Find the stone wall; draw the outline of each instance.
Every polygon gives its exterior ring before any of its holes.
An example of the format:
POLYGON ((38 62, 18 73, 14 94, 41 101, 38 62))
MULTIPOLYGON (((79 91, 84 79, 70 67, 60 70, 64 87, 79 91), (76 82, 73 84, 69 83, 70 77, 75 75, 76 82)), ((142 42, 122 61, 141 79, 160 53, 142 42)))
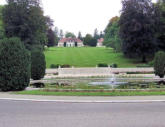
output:
POLYGON ((48 74, 54 74, 58 73, 59 76, 74 77, 72 76, 76 77, 77 75, 77 77, 82 76, 88 77, 93 76, 110 76, 114 74, 115 73, 122 73, 133 72, 150 73, 154 72, 154 69, 152 68, 61 68, 57 69, 47 69, 46 72, 48 74))

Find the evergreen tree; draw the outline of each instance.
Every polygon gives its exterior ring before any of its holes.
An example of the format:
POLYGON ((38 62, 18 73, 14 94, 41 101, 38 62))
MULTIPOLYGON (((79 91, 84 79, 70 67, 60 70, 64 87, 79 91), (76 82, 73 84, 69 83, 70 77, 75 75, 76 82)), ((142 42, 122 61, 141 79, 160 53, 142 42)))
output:
POLYGON ((155 32, 156 34, 155 25, 156 21, 155 20, 156 15, 155 8, 151 0, 123 0, 122 2, 123 6, 121 15, 119 23, 120 27, 120 36, 122 40, 123 52, 126 56, 131 57, 138 57, 142 58, 142 62, 146 62, 146 57, 155 53, 155 46, 156 48, 155 39, 155 32))
POLYGON ((82 42, 83 40, 83 38, 81 32, 79 32, 78 35, 78 40, 79 38, 82 42))
POLYGON ((61 40, 64 36, 62 28, 60 31, 60 38, 61 40))
POLYGON ((38 80, 42 79, 45 75, 46 65, 45 56, 43 52, 37 49, 33 49, 35 50, 32 50, 31 55, 31 78, 34 80, 38 80))
POLYGON ((30 68, 31 62, 30 55, 29 51, 26 50, 23 44, 20 40, 19 38, 5 38, 1 40, 0 41, 0 80, 0 89, 3 91, 24 90, 29 84, 30 82, 30 68))
POLYGON ((94 39, 98 40, 99 38, 99 36, 97 28, 94 30, 94 39))
POLYGON ((55 35, 53 30, 51 29, 49 29, 47 33, 48 42, 47 46, 50 47, 55 46, 55 35))

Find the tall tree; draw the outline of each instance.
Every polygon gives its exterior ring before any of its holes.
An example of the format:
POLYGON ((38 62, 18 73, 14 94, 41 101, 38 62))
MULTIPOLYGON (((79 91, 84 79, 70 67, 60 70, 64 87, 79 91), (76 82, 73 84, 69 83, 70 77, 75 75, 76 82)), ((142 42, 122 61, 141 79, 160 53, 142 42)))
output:
POLYGON ((50 47, 55 46, 55 35, 53 30, 51 29, 49 29, 47 33, 48 42, 47 46, 50 47))
POLYGON ((97 39, 95 40, 99 39, 99 36, 97 28, 94 30, 94 39, 97 39))
POLYGON ((31 45, 40 45, 44 46, 44 45, 46 41, 46 33, 48 28, 47 23, 47 18, 43 15, 43 11, 41 7, 40 6, 40 0, 7 0, 7 4, 8 3, 3 10, 3 19, 5 31, 5 33, 7 37, 11 37, 15 36, 21 38, 21 39, 24 43, 26 47, 27 48, 29 49, 33 46, 31 45))
POLYGON ((146 57, 155 53, 155 45, 156 47, 155 40, 155 31, 156 33, 155 27, 155 23, 156 23, 155 19, 156 15, 155 8, 151 0, 123 0, 122 2, 123 6, 121 15, 119 23, 120 27, 120 36, 122 40, 123 52, 126 56, 131 57, 137 57, 142 58, 142 62, 146 62, 146 57))
POLYGON ((4 6, 1 6, 0 4, 0 38, 1 40, 4 36, 4 30, 2 18, 2 11, 4 6))
POLYGON ((119 36, 119 30, 120 28, 118 23, 119 19, 119 17, 117 16, 115 17, 113 17, 110 21, 105 30, 104 43, 107 47, 115 48, 114 49, 115 51, 120 52, 121 50, 121 40, 119 36))
POLYGON ((55 27, 54 31, 55 35, 55 36, 59 37, 59 31, 58 27, 55 27))
POLYGON ((157 26, 158 29, 156 30, 158 30, 157 35, 157 37, 158 49, 161 50, 165 51, 165 1, 163 0, 158 0, 158 1, 155 6, 156 6, 158 11, 157 12, 159 16, 157 16, 160 20, 159 24, 157 26))
POLYGON ((78 35, 78 39, 82 40, 83 42, 83 38, 81 32, 79 31, 78 35))
POLYGON ((60 38, 61 40, 64 36, 63 30, 61 28, 60 33, 60 38))

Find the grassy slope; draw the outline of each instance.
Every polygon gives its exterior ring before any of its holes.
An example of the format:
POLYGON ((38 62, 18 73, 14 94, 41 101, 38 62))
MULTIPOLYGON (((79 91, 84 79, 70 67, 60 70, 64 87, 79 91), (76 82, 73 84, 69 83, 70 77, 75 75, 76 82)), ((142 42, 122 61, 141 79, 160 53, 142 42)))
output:
POLYGON ((45 51, 45 53, 47 64, 47 68, 49 68, 51 64, 68 64, 72 66, 79 67, 94 67, 99 63, 105 63, 110 64, 115 63, 119 65, 119 67, 135 67, 137 64, 132 60, 125 58, 124 57, 121 53, 114 53, 112 49, 106 48, 95 48, 86 47, 82 48, 50 48, 45 51))

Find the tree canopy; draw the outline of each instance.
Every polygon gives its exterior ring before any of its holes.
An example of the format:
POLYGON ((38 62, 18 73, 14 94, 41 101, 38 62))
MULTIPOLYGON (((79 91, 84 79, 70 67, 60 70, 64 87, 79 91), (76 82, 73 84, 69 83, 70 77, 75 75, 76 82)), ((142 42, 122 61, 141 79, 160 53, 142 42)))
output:
POLYGON ((119 36, 119 30, 120 28, 118 23, 119 21, 119 17, 117 16, 115 17, 113 17, 110 21, 105 30, 104 40, 104 44, 108 47, 111 47, 115 49, 115 51, 116 51, 120 52, 121 50, 121 40, 119 36))
POLYGON ((77 37, 73 34, 75 33, 70 32, 66 32, 65 37, 67 38, 72 37, 70 38, 74 38, 77 37))
POLYGON ((40 1, 38 0, 7 0, 7 4, 8 2, 7 6, 6 4, 3 10, 3 19, 5 31, 5 33, 7 37, 11 37, 15 36, 21 38, 21 39, 24 43, 26 47, 26 48, 30 49, 31 45, 44 45, 47 39, 46 38, 46 32, 48 28, 47 24, 48 18, 43 15, 43 11, 41 7, 40 6, 40 1))
POLYGON ((155 35, 156 29, 155 31, 156 17, 156 13, 155 8, 151 0, 123 0, 122 2, 123 6, 119 23, 120 29, 120 36, 122 40, 122 49, 124 54, 129 57, 141 57, 143 62, 146 62, 146 57, 150 55, 154 54, 156 45, 155 40, 155 35))

